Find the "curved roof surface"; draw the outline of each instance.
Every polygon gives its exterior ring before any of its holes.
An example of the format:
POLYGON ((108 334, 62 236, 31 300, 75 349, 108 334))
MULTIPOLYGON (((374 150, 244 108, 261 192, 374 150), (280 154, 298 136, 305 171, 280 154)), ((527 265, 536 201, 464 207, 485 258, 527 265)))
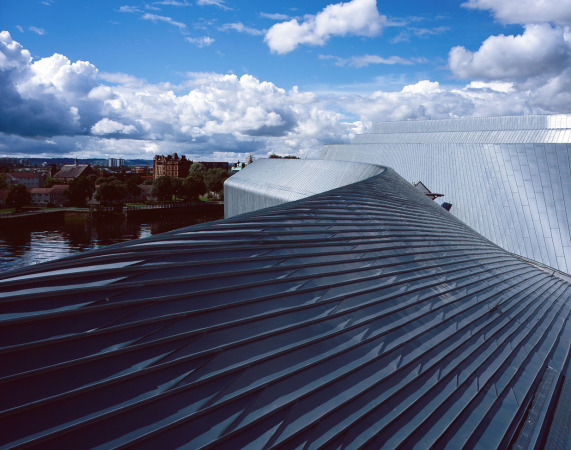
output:
POLYGON ((258 159, 243 170, 226 180, 224 185, 225 191, 225 217, 229 217, 247 212, 296 200, 360 181, 381 173, 385 169, 380 165, 357 162, 289 159, 258 159))
POLYGON ((568 376, 571 335, 571 285, 565 276, 531 264, 491 243, 422 195, 390 169, 372 178, 295 202, 99 250, 6 274, 0 279, 0 403, 0 446, 31 445, 58 448, 134 446, 145 448, 177 447, 260 448, 284 445, 288 448, 438 446, 491 448, 549 442, 559 446, 565 439, 570 402, 560 400, 571 392, 568 376))
POLYGON ((571 274, 571 115, 532 115, 526 116, 485 117, 397 122, 381 122, 373 124, 371 132, 356 137, 351 144, 326 145, 321 156, 324 160, 340 160, 355 161, 389 166, 410 182, 422 181, 431 191, 443 194, 442 201, 452 205, 451 213, 486 237, 507 250, 571 274))

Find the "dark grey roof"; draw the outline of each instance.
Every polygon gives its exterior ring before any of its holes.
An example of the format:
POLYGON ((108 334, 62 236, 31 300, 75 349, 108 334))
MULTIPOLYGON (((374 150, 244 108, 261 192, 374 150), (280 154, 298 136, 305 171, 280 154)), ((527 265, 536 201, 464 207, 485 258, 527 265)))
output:
MULTIPOLYGON (((55 178, 60 178, 64 179, 71 178, 76 178, 84 174, 90 166, 88 165, 64 165, 60 170, 55 176, 55 178)), ((88 173, 92 173, 91 169, 88 173)))
POLYGON ((202 447, 231 448, 284 446, 288 448, 434 446, 495 448, 513 443, 526 446, 552 439, 559 445, 570 436, 564 432, 571 403, 558 400, 571 390, 567 377, 571 336, 571 284, 565 276, 512 255, 483 238, 390 170, 361 182, 287 204, 115 246, 6 274, 1 278, 0 445, 29 444, 53 448, 110 447, 129 444, 142 448, 202 447))

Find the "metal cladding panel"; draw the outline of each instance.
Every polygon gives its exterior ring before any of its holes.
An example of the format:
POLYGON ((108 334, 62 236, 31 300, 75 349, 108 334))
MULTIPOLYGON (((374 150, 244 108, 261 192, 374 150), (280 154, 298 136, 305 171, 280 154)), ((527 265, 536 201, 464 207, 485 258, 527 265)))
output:
POLYGON ((326 145, 321 157, 326 160, 346 160, 380 164, 393 168, 406 179, 412 182, 421 181, 432 191, 444 194, 441 200, 452 205, 451 213, 482 234, 507 250, 571 274, 571 144, 527 143, 480 143, 448 144, 444 143, 404 144, 371 144, 326 145))
POLYGON ((439 447, 496 448, 520 441, 539 446, 548 438, 556 439, 562 427, 552 430, 552 411, 565 418, 570 405, 559 401, 571 343, 571 285, 568 277, 530 263, 497 247, 420 193, 390 169, 372 178, 300 200, 215 222, 182 229, 1 275, 0 282, 0 447, 80 448, 130 446, 141 448, 254 448, 439 447))
POLYGON ((481 131, 524 130, 567 129, 571 128, 571 115, 567 114, 560 115, 535 115, 484 117, 476 117, 449 119, 382 122, 374 123, 371 130, 372 133, 406 133, 455 132, 466 131, 470 132, 481 131))
POLYGON ((528 130, 476 131, 432 132, 386 133, 370 133, 359 135, 354 138, 353 143, 358 144, 364 144, 368 143, 379 144, 413 144, 420 143, 425 144, 436 143, 440 144, 453 143, 460 143, 465 144, 472 143, 476 144, 493 143, 506 143, 510 144, 521 143, 563 143, 570 142, 568 129, 554 130, 542 129, 544 130, 536 130, 532 133, 528 130))
POLYGON ((228 179, 225 183, 225 218, 267 207, 277 205, 306 197, 369 178, 382 172, 384 168, 378 165, 340 161, 336 162, 317 160, 281 159, 261 159, 255 161, 237 174, 228 179))

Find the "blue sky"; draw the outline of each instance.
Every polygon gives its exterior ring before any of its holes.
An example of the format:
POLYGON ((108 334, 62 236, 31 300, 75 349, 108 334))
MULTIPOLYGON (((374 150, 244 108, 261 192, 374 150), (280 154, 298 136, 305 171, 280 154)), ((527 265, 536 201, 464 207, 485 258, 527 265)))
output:
POLYGON ((80 2, 68 0, 3 0, 0 4, 0 114, 0 156, 47 156, 152 158, 154 154, 183 153, 194 159, 235 161, 250 153, 259 158, 275 153, 315 157, 324 143, 346 142, 375 121, 511 114, 571 112, 571 48, 571 0, 376 1, 372 0, 271 2, 222 0, 114 1, 80 2))

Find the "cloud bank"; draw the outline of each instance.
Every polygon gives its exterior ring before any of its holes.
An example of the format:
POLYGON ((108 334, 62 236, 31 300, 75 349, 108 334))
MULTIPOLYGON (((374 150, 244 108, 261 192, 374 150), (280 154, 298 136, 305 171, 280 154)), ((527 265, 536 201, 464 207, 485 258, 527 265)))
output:
MULTIPOLYGON (((283 88, 248 74, 189 73, 180 85, 165 83, 150 84, 129 74, 100 72, 88 61, 70 61, 66 56, 57 54, 37 60, 7 32, 0 32, 0 155, 28 155, 93 157, 152 158, 154 154, 179 152, 195 159, 243 160, 244 152, 263 157, 271 153, 315 157, 325 143, 345 142, 373 121, 542 113, 571 113, 571 29, 566 18, 568 2, 543 1, 560 7, 561 14, 537 14, 533 21, 511 1, 470 0, 464 7, 488 10, 500 21, 523 24, 521 34, 490 36, 477 48, 453 47, 448 54, 449 85, 421 78, 392 91, 376 88, 360 93, 330 90, 322 93, 304 92, 295 87, 283 88)), ((287 53, 302 45, 323 45, 333 36, 376 36, 386 24, 386 18, 378 13, 375 0, 353 0, 348 2, 329 5, 317 14, 276 24, 266 32, 265 41, 273 52, 287 53)), ((374 65, 409 65, 426 63, 425 59, 367 54, 344 58, 327 55, 321 57, 343 66, 358 68, 374 65)), ((255 35, 261 33, 237 22, 225 25, 224 30, 255 35)), ((210 37, 187 38, 188 42, 203 47, 214 43, 210 37)), ((167 16, 149 16, 147 20, 160 21, 182 29, 182 25, 169 21, 167 16)), ((206 0, 201 4, 224 7, 224 1, 206 0)))
POLYGON ((571 23, 571 3, 567 0, 469 0, 461 5, 467 8, 490 11, 497 20, 503 23, 512 24, 522 24, 551 23, 563 25, 571 23))

